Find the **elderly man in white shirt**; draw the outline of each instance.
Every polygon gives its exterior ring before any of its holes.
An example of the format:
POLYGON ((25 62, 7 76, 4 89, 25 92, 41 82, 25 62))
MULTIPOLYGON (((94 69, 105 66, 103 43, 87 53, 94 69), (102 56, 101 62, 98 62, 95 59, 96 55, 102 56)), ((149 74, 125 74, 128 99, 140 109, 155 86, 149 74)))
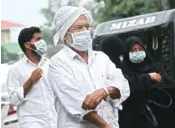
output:
POLYGON ((57 121, 58 123, 57 128, 98 128, 96 127, 105 128, 119 128, 118 121, 118 109, 122 109, 121 103, 126 100, 130 93, 128 82, 124 77, 120 69, 117 69, 113 63, 110 60, 107 55, 101 52, 93 51, 91 47, 92 40, 90 36, 90 27, 92 24, 92 18, 90 13, 85 9, 81 7, 66 6, 59 9, 56 13, 54 18, 54 22, 57 32, 54 37, 54 44, 57 45, 57 43, 64 43, 64 47, 57 53, 51 58, 51 63, 49 69, 48 75, 50 83, 55 93, 57 98, 56 105, 56 109, 59 116, 57 121))
POLYGON ((29 28, 24 28, 20 33, 18 39, 19 44, 24 53, 24 57, 13 65, 12 66, 9 71, 8 76, 7 83, 7 87, 9 92, 10 102, 13 105, 17 106, 17 114, 20 127, 21 128, 57 128, 57 115, 56 111, 54 107, 54 97, 53 92, 48 84, 47 75, 48 70, 49 66, 49 62, 46 58, 42 57, 44 53, 45 53, 47 49, 46 42, 42 39, 41 34, 41 30, 37 27, 31 27, 29 28))

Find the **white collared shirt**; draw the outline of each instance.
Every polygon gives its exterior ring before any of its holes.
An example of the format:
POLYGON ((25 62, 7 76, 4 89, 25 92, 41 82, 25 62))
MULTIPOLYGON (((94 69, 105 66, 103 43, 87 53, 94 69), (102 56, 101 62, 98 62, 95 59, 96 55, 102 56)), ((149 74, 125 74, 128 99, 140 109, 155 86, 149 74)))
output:
POLYGON ((56 120, 57 116, 56 111, 54 107, 54 102, 55 98, 54 97, 53 92, 48 84, 47 76, 49 64, 50 61, 45 58, 41 59, 40 64, 36 65, 29 60, 28 60, 26 56, 24 56, 21 60, 14 64, 10 69, 8 74, 7 85, 10 100, 11 104, 17 106, 17 113, 18 119, 20 126, 20 128, 56 128, 57 124, 56 120), (36 68, 41 68, 43 71, 43 75, 32 87, 25 97, 24 96, 24 90, 23 86, 27 80, 28 80, 32 73, 36 68))
POLYGON ((48 77, 50 82, 50 84, 53 88, 57 97, 56 106, 57 111, 58 115, 58 124, 57 128, 96 128, 96 126, 88 122, 83 120, 82 117, 89 112, 82 109, 82 104, 88 94, 92 93, 96 90, 105 87, 113 86, 119 89, 121 94, 121 98, 116 100, 110 100, 109 102, 103 101, 99 104, 95 110, 89 110, 92 111, 97 111, 100 116, 112 126, 112 128, 119 128, 118 123, 118 109, 122 109, 121 104, 130 95, 130 91, 129 87, 128 82, 124 77, 120 69, 117 69, 113 63, 110 60, 107 55, 101 52, 93 51, 89 48, 88 57, 88 64, 75 52, 65 45, 64 48, 51 58, 51 63, 49 69, 48 77))

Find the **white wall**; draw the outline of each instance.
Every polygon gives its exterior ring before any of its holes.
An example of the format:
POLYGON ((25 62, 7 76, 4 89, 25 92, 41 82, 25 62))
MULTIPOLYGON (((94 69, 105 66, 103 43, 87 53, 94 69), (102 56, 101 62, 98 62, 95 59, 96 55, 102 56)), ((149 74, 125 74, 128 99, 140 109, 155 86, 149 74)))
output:
POLYGON ((18 36, 20 32, 23 28, 24 27, 19 27, 21 28, 14 28, 10 29, 10 42, 18 42, 18 36))

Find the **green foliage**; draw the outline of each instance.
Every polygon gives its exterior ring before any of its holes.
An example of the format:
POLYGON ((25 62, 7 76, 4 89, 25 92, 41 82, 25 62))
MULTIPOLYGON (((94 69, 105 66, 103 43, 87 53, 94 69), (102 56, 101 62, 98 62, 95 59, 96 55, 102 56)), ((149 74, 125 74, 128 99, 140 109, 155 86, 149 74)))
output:
POLYGON ((51 29, 46 29, 42 30, 43 39, 46 41, 48 47, 54 46, 53 45, 53 37, 55 32, 51 29))
POLYGON ((18 46, 17 42, 16 44, 14 43, 10 43, 12 44, 1 45, 1 63, 12 63, 20 59, 22 56, 20 48, 18 48, 16 46, 18 46), (17 48, 13 48, 15 47, 16 47, 17 48))
POLYGON ((6 49, 1 45, 1 63, 4 63, 8 61, 8 58, 6 49))
POLYGON ((98 14, 100 15, 100 19, 98 19, 98 22, 100 22, 117 19, 120 18, 128 17, 137 15, 142 14, 148 13, 165 10, 167 9, 174 8, 175 6, 175 4, 174 0, 96 0, 96 2, 100 2, 99 3, 103 1, 105 5, 98 10, 98 14), (172 5, 173 3, 174 5, 172 5))

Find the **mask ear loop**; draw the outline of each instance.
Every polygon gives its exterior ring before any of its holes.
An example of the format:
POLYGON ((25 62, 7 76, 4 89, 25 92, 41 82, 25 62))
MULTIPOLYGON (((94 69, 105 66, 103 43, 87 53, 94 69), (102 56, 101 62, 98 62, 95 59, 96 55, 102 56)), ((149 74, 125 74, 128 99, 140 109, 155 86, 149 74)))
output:
POLYGON ((72 45, 74 41, 73 40, 73 36, 71 32, 70 34, 69 30, 67 33, 71 36, 72 40, 71 38, 72 42, 72 43, 68 40, 67 39, 65 43, 68 47, 72 47, 72 45))
MULTIPOLYGON (((26 48, 34 51, 36 51, 36 49, 30 48, 26 48)), ((27 43, 32 44, 32 43, 31 42, 27 42, 27 43)), ((34 44, 32 45, 36 45, 34 44)), ((35 46, 35 47, 36 47, 37 46, 35 46)))
MULTIPOLYGON (((36 52, 37 50, 37 48, 35 44, 31 43, 29 43, 34 45, 36 49, 31 48, 27 48, 36 52)), ((40 54, 37 54, 42 58, 44 58, 44 56, 40 54)))

